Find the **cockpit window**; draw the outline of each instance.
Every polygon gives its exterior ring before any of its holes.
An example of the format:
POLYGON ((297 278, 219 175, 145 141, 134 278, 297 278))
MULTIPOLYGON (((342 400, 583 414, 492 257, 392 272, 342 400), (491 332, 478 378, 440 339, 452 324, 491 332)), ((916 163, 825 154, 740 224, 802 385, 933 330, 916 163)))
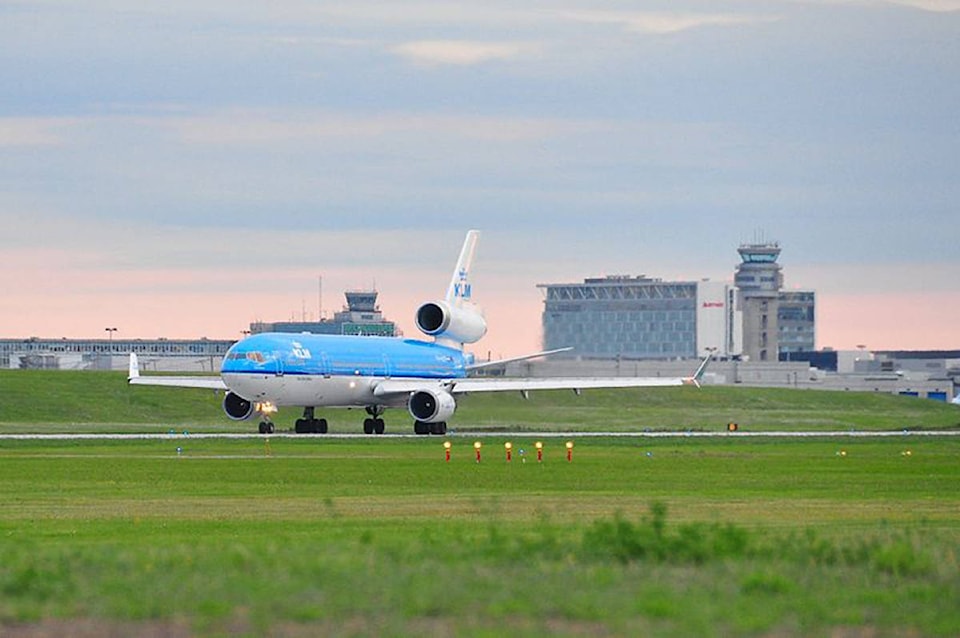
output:
POLYGON ((251 351, 253 352, 230 352, 227 358, 230 360, 244 360, 244 359, 253 361, 257 363, 263 363, 265 359, 261 352, 251 351))

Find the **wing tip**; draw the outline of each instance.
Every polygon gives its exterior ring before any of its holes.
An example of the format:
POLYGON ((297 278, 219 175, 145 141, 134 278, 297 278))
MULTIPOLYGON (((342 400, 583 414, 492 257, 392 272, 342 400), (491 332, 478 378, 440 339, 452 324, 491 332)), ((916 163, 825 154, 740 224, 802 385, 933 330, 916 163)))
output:
POLYGON ((128 374, 128 382, 133 382, 140 377, 139 362, 136 353, 131 352, 129 357, 128 374))

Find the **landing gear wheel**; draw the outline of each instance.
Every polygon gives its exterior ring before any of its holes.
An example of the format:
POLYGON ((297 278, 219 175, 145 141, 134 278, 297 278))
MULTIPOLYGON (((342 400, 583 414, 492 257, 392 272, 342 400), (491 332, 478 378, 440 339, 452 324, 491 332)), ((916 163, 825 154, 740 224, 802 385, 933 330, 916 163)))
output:
POLYGON ((429 423, 430 427, 430 434, 435 435, 445 435, 447 430, 447 426, 446 422, 429 423))
POLYGON ((275 427, 273 423, 268 421, 264 421, 259 424, 259 434, 271 434, 275 432, 275 427))
POLYGON ((369 435, 374 433, 374 419, 367 418, 363 422, 363 427, 364 433, 369 435))
POLYGON ((385 424, 383 419, 377 418, 373 420, 374 432, 379 435, 383 434, 385 430, 385 424))
POLYGON ((447 431, 447 423, 428 423, 424 421, 413 421, 413 430, 414 434, 441 434, 436 429, 443 425, 443 432, 447 431))
POLYGON ((328 425, 326 419, 315 419, 315 408, 311 406, 304 407, 303 417, 295 421, 295 432, 299 434, 326 434, 328 430, 328 425))

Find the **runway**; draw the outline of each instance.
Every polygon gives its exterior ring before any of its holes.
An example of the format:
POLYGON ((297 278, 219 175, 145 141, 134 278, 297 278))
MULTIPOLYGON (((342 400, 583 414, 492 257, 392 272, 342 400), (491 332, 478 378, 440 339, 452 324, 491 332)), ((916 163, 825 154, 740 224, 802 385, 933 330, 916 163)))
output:
POLYGON ((241 439, 297 439, 318 441, 329 440, 355 440, 412 439, 435 440, 446 438, 503 438, 507 437, 529 439, 634 438, 638 439, 671 438, 737 439, 744 438, 910 438, 951 437, 960 436, 960 431, 817 431, 794 432, 789 431, 725 432, 682 431, 672 432, 525 432, 491 432, 451 431, 445 436, 402 434, 369 435, 360 433, 326 434, 321 435, 313 434, 278 433, 267 435, 252 433, 67 433, 44 434, 36 433, 12 434, 0 434, 0 441, 30 440, 34 441, 83 440, 132 440, 241 439))

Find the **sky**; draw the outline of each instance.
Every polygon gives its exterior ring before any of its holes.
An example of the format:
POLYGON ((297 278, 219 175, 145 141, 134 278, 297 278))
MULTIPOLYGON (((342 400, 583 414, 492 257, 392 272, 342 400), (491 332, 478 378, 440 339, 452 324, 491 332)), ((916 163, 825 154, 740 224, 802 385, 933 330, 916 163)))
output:
POLYGON ((473 296, 485 309, 491 330, 476 351, 509 357, 540 349, 543 298, 536 286, 612 274, 646 275, 667 280, 732 280, 741 242, 778 240, 786 286, 817 291, 817 347, 889 349, 960 348, 960 67, 960 0, 734 0, 639 2, 549 0, 450 2, 179 0, 8 0, 0 5, 0 337, 105 337, 105 327, 117 327, 116 338, 238 338, 249 323, 329 316, 343 305, 342 290, 377 287, 383 312, 412 337, 417 305, 442 296, 466 229, 480 229, 473 296))

